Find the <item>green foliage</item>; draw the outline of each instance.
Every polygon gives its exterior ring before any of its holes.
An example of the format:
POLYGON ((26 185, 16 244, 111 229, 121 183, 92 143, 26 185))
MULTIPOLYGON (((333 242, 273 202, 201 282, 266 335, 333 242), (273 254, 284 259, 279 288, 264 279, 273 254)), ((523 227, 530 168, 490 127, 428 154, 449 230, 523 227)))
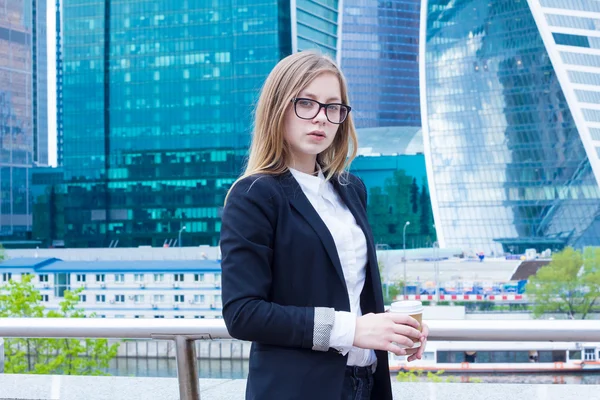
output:
POLYGON ((403 293, 404 287, 404 283, 401 281, 395 283, 389 284, 384 284, 383 286, 384 304, 390 304, 395 300, 397 296, 403 293))
MULTIPOLYGON (((529 304, 497 304, 493 302, 487 301, 478 301, 474 302, 464 302, 460 305, 464 305, 466 310, 472 312, 474 311, 491 312, 505 311, 510 312, 530 312, 531 308, 529 304)), ((454 304, 459 305, 459 303, 454 304)))
MULTIPOLYGON (((86 339, 82 341, 77 339, 48 339, 13 338, 5 340, 5 373, 14 373, 84 375, 106 375, 103 371, 109 366, 109 362, 117 355, 118 343, 109 346, 107 339, 86 339)), ((47 311, 41 303, 40 293, 31 282, 33 275, 24 275, 21 282, 10 280, 7 285, 0 287, 0 318, 12 317, 57 318, 85 318, 85 314, 78 308, 80 288, 74 291, 65 291, 63 300, 58 311, 51 310, 47 311)))
POLYGON ((534 301, 533 311, 534 317, 538 318, 545 313, 561 313, 572 319, 585 319, 590 313, 598 310, 600 301, 600 247, 589 247, 582 252, 569 247, 562 251, 554 254, 550 263, 538 270, 535 276, 531 277, 526 287, 526 292, 534 301))
POLYGON ((429 236, 433 227, 433 223, 430 197, 428 193, 427 188, 423 185, 419 199, 419 207, 421 211, 419 218, 419 225, 420 233, 423 235, 429 236))
POLYGON ((460 381, 459 379, 453 376, 443 377, 444 372, 443 370, 439 370, 435 373, 431 371, 426 371, 418 369, 412 369, 414 370, 401 371, 397 374, 396 379, 399 382, 420 382, 427 381, 437 383, 455 383, 460 381), (424 375, 425 371, 427 373, 424 375))
POLYGON ((416 178, 413 178, 413 179, 410 190, 411 196, 411 200, 412 210, 413 214, 417 214, 419 209, 419 201, 418 203, 419 195, 419 187, 416 181, 416 178))

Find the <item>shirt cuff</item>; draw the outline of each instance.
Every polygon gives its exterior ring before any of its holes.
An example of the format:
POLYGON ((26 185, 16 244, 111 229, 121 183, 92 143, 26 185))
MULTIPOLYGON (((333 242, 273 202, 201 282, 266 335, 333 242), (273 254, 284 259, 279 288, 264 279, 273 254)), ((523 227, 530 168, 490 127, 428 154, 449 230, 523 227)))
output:
POLYGON ((335 310, 332 308, 320 307, 316 307, 314 314, 313 344, 312 350, 327 352, 330 347, 330 338, 335 319, 335 310))
POLYGON ((339 351, 343 355, 347 354, 353 346, 356 326, 356 315, 350 312, 336 311, 334 323, 331 333, 329 346, 339 351))

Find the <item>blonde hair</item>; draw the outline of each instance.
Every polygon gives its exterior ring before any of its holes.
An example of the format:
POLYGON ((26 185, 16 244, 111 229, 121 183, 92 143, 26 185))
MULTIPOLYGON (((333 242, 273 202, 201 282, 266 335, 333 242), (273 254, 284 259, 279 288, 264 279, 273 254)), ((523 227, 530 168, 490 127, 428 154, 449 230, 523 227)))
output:
MULTIPOLYGON (((257 174, 271 174, 276 175, 286 172, 291 161, 291 154, 289 146, 284 139, 284 123, 287 108, 292 106, 291 100, 297 96, 299 92, 307 86, 318 76, 323 73, 328 72, 335 74, 339 79, 342 103, 349 104, 349 99, 346 81, 344 75, 332 59, 327 56, 314 51, 303 51, 289 56, 280 61, 271 72, 264 83, 255 111, 255 120, 253 136, 246 168, 244 173, 238 180, 257 174)), ((324 151, 318 155, 317 160, 327 180, 337 175, 341 177, 356 156, 358 141, 351 113, 339 127, 333 143, 324 151)))

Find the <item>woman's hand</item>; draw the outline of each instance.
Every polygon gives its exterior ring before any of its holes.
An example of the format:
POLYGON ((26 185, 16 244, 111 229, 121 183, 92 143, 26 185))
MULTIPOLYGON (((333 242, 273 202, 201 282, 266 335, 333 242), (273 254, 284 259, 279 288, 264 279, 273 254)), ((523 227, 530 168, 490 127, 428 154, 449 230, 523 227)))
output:
MULTIPOLYGON (((408 357, 407 361, 409 362, 413 361, 417 359, 421 360, 426 347, 427 340, 429 333, 429 329, 427 324, 423 322, 422 332, 420 335, 420 339, 421 345, 419 348, 415 349, 417 351, 408 357)), ((409 350, 409 355, 410 353, 410 348, 409 350)))
POLYGON ((410 338, 419 338, 423 335, 418 331, 419 325, 418 321, 410 316, 391 313, 382 313, 376 314, 370 313, 357 318, 354 341, 353 345, 360 348, 389 351, 399 356, 407 355, 407 351, 404 347, 409 348, 413 346, 413 340, 410 338))

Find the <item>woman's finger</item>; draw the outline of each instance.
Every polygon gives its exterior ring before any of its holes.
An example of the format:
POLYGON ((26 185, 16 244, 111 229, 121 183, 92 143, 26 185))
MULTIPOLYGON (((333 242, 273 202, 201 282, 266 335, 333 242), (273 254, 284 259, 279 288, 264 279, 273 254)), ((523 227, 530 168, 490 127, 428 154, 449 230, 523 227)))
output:
POLYGON ((399 324, 394 324, 393 327, 394 332, 397 334, 409 337, 417 338, 416 339, 421 337, 421 332, 414 328, 410 326, 399 324))
POLYGON ((427 324, 423 323, 423 326, 422 331, 420 336, 423 341, 423 337, 426 340, 429 334, 429 328, 427 324))
POLYGON ((406 350, 392 343, 389 343, 385 349, 383 349, 394 354, 398 356, 402 356, 406 355, 406 350))
POLYGON ((421 340, 421 345, 417 354, 416 353, 416 357, 419 359, 422 359, 422 357, 425 351, 427 342, 427 340, 426 338, 421 340))
POLYGON ((407 348, 412 348, 413 344, 414 346, 413 340, 405 336, 397 334, 395 334, 391 336, 390 341, 390 342, 394 342, 399 346, 407 348))

